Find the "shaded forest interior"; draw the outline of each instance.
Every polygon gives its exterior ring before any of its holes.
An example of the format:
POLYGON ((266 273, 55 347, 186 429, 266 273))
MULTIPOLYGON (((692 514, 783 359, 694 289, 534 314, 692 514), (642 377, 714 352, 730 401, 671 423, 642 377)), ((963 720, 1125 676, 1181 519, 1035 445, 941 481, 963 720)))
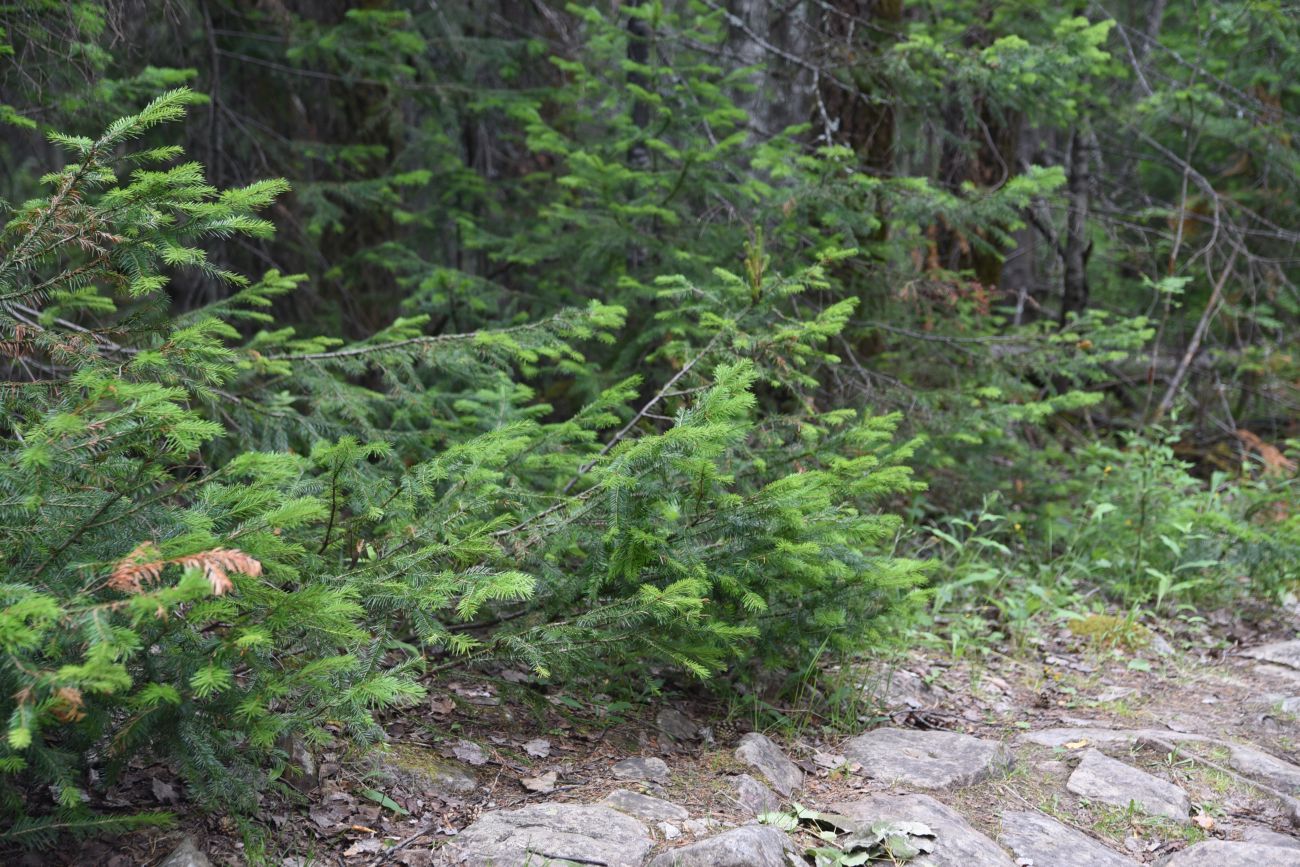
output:
POLYGON ((0 750, 0 799, 12 820, 0 840, 29 848, 165 819, 104 809, 103 789, 141 753, 173 765, 203 808, 250 813, 296 744, 381 741, 381 718, 421 700, 430 678, 515 664, 539 679, 637 702, 665 690, 714 691, 754 718, 774 720, 816 667, 887 647, 1016 644, 1048 625, 1099 614, 1119 624, 1271 610, 1294 592, 1300 555, 1296 454, 1299 450, 1300 7, 1290 0, 1043 3, 1038 0, 483 0, 17 1, 0 9, 0 694, 8 735, 0 750))

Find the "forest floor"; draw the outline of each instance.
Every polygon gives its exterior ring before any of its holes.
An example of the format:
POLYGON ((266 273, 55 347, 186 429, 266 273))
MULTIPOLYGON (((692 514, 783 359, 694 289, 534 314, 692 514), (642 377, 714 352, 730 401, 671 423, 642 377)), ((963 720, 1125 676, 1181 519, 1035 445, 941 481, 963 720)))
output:
MULTIPOLYGON (((1300 612, 1290 611, 1249 626, 1226 615, 1183 621, 1166 636, 1137 634, 1135 647, 1104 645, 1062 627, 1020 647, 970 648, 961 657, 928 649, 852 671, 823 672, 821 683, 849 684, 862 702, 831 721, 811 709, 785 708, 790 725, 767 733, 803 776, 798 789, 763 806, 765 786, 740 795, 742 779, 781 789, 779 775, 737 756, 737 741, 748 727, 725 722, 722 707, 704 700, 668 699, 636 706, 610 702, 592 685, 584 695, 538 684, 524 671, 500 670, 489 680, 439 680, 423 706, 387 720, 388 748, 377 757, 359 758, 342 749, 321 752, 290 776, 303 794, 267 796, 253 835, 230 817, 187 810, 183 786, 163 767, 135 766, 108 795, 107 805, 176 809, 182 818, 176 830, 103 841, 6 864, 159 864, 187 836, 216 864, 331 865, 427 865, 447 863, 517 863, 474 859, 472 825, 486 817, 539 804, 588 805, 613 799, 644 822, 646 856, 754 823, 754 811, 792 802, 850 813, 855 804, 915 804, 940 834, 932 864, 1155 864, 1202 840, 1254 841, 1282 860, 1241 863, 1300 864, 1300 849, 1281 849, 1288 839, 1300 848, 1300 805, 1290 799, 1300 784, 1300 645, 1285 645, 1300 631, 1300 612), (927 781, 895 766, 854 735, 883 728, 922 733, 953 732, 974 736, 948 747, 894 750, 917 758, 921 772, 958 768, 951 780, 927 781), (1050 863, 1011 824, 1011 814, 1048 818, 1084 833, 1101 850, 1050 863), (1172 785, 1187 798, 1163 816, 1127 801, 1153 779, 1172 785), (1095 749, 1118 759, 1117 800, 1080 779, 1078 764, 1102 761, 1095 749), (987 857, 944 855, 944 832, 961 819, 987 857), (930 801, 871 798, 923 792, 960 815, 936 814, 930 801), (988 742, 1002 752, 965 756, 966 745, 988 742), (658 800, 628 798, 628 791, 658 800)), ((626 862, 593 858, 582 863, 642 863, 630 853, 626 862)), ((814 688, 807 704, 818 707, 814 688)))

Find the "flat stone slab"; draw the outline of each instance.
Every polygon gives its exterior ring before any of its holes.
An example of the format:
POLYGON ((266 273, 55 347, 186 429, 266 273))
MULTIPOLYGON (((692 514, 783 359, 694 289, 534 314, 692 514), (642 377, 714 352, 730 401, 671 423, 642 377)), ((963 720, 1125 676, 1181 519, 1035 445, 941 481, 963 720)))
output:
POLYGON ((671 774, 667 765, 662 759, 654 757, 631 757, 615 763, 611 768, 612 775, 620 780, 639 781, 666 782, 671 774))
POLYGON ((1156 863, 1161 867, 1229 867, 1300 867, 1300 850, 1284 847, 1267 846, 1255 843, 1212 840, 1198 843, 1156 863))
POLYGON ((399 744, 393 746, 387 755, 381 758, 382 764, 377 768, 383 776, 396 780, 411 788, 433 793, 442 798, 453 797, 471 794, 479 788, 480 781, 471 767, 461 762, 443 757, 431 749, 411 744, 399 744))
POLYGON ((1300 768, 1294 765, 1255 748, 1238 745, 1230 745, 1230 764, 1236 770, 1247 776, 1269 784, 1285 793, 1294 794, 1300 790, 1300 768))
POLYGON ((650 861, 648 867, 790 867, 787 853, 795 851, 786 833, 770 826, 749 825, 741 827, 659 855, 650 861))
POLYGON ((1137 690, 1131 687, 1117 686, 1112 686, 1095 695, 1094 700, 1101 703, 1108 703, 1122 701, 1137 694, 1137 690))
POLYGON ((627 790, 619 789, 611 792, 600 801, 602 805, 639 818, 655 822, 667 821, 672 822, 682 822, 689 818, 689 812, 682 806, 657 798, 627 790))
POLYGON ((748 774, 741 774, 733 779, 731 787, 736 801, 745 809, 756 816, 768 812, 773 812, 780 809, 781 803, 777 796, 765 785, 748 774))
POLYGON ((1286 681, 1288 690, 1294 689, 1296 684, 1300 684, 1300 670, 1287 665, 1273 663, 1261 661, 1254 666, 1254 672, 1267 678, 1286 681))
POLYGON ((775 743, 760 733, 751 732, 743 735, 735 752, 735 758, 758 771, 771 785, 775 790, 787 797, 803 786, 803 773, 782 751, 775 743))
POLYGON ((1062 748, 1085 740, 1089 746, 1131 746, 1143 740, 1159 739, 1169 742, 1203 742, 1214 740, 1201 735, 1157 729, 1120 729, 1069 727, 1061 727, 1022 733, 1015 738, 1018 744, 1031 744, 1053 748, 1062 748))
POLYGON ((1295 669, 1300 669, 1300 639, 1282 642, 1276 642, 1241 651, 1242 656, 1272 663, 1295 669))
POLYGON ((907 867, 1016 867, 1010 856, 992 840, 969 825, 961 815, 928 795, 911 794, 907 795, 876 795, 864 799, 832 804, 829 810, 866 824, 882 820, 908 820, 921 822, 929 826, 936 835, 935 848, 933 852, 907 862, 907 867))
POLYGON ((1067 867, 1135 867, 1136 862, 1120 855, 1082 832, 1067 826, 1044 814, 1035 811, 1005 812, 1002 817, 1002 831, 999 838, 1001 843, 1011 849, 1018 859, 1031 861, 1035 865, 1067 867))
POLYGON ((538 865, 601 864, 610 867, 640 867, 653 844, 645 826, 638 820, 604 806, 550 803, 542 803, 515 810, 486 813, 451 840, 444 851, 449 858, 446 863, 468 867, 534 867, 538 865))
POLYGON ((1052 748, 1063 748, 1067 745, 1085 741, 1090 745, 1131 745, 1138 740, 1137 730, 1070 727, 1062 727, 1025 732, 1018 735, 1015 740, 1019 744, 1032 744, 1052 748))
POLYGON ((1290 848, 1300 850, 1300 839, 1263 828, 1249 828, 1241 835, 1244 841, 1252 843, 1275 847, 1290 848))
POLYGON ((1185 792, 1172 784, 1122 762, 1108 757, 1094 749, 1085 750, 1080 762, 1067 781, 1067 789, 1076 795, 1123 808, 1132 802, 1149 814, 1162 816, 1184 822, 1189 819, 1190 801, 1185 792))
POLYGON ((1009 766, 1012 755, 1003 744, 955 732, 881 728, 853 738, 844 745, 844 753, 849 759, 862 765, 864 773, 875 779, 931 790, 941 790, 974 784, 1009 766))

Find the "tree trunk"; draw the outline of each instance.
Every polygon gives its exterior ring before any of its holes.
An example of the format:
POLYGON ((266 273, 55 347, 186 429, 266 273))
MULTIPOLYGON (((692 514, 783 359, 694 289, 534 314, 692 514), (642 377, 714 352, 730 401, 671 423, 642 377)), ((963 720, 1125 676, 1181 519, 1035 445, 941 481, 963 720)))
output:
MULTIPOLYGON (((628 149, 628 166, 635 171, 647 171, 651 165, 651 152, 643 137, 650 123, 651 107, 646 101, 634 98, 631 104, 631 118, 633 123, 642 133, 628 149)), ((648 66, 650 57, 650 41, 653 34, 648 21, 636 14, 631 14, 628 19, 626 29, 628 34, 627 57, 630 62, 639 66, 648 66)), ((644 247, 634 242, 628 246, 626 257, 628 272, 636 272, 646 263, 647 255, 644 247)), ((628 72, 627 82, 643 90, 649 90, 650 83, 646 75, 634 69, 628 72)), ((640 2, 629 4, 629 10, 634 12, 640 9, 640 2)))
POLYGON ((903 7, 901 0, 831 0, 825 13, 823 31, 828 42, 828 52, 840 74, 838 78, 823 77, 819 84, 820 108, 826 113, 817 118, 819 136, 837 140, 851 147, 859 156, 861 164, 873 175, 891 175, 894 169, 894 145, 896 134, 895 106, 891 100, 883 99, 871 77, 869 65, 858 59, 864 51, 872 56, 880 53, 882 41, 901 24, 903 7), (869 29, 860 25, 860 21, 869 21, 875 26, 869 29))
POLYGON ((758 68, 751 79, 755 89, 735 94, 736 104, 747 113, 751 130, 761 139, 767 139, 789 126, 807 122, 811 116, 816 82, 810 59, 810 35, 813 29, 809 11, 813 4, 805 2, 780 4, 767 0, 733 0, 728 4, 731 29, 729 43, 741 64, 758 68))
MULTIPOLYGON (((1056 255, 1053 239, 1035 228, 1031 214, 1030 225, 1013 232, 1014 246, 1004 257, 1001 278, 1001 288, 1005 294, 1015 298, 1013 324, 1018 326, 1039 318, 1043 297, 1047 294, 1044 275, 1041 267, 1042 259, 1041 250, 1045 245, 1054 263, 1056 255)), ((1018 138, 1015 171, 1022 171, 1041 161, 1040 151, 1043 143, 1043 132, 1022 119, 1022 128, 1018 138)))
POLYGON ((1092 147, 1092 137, 1082 122, 1074 127, 1071 139, 1067 188, 1069 209, 1065 236, 1062 240, 1063 288, 1059 322, 1064 327, 1071 314, 1079 314, 1088 306, 1089 290, 1087 275, 1087 262, 1092 246, 1088 238, 1088 219, 1090 196, 1090 154, 1092 147))
MULTIPOLYGON (((650 54, 651 29, 647 21, 638 15, 634 14, 629 16, 626 27, 628 35, 627 57, 629 61, 640 66, 648 66, 650 54)), ((629 149, 628 158, 629 166, 636 170, 646 170, 650 164, 650 151, 644 140, 637 140, 629 149)), ((645 101, 633 98, 631 110, 632 121, 637 128, 643 131, 649 126, 651 108, 645 101)), ((643 73, 634 70, 628 73, 628 83, 644 90, 649 89, 649 81, 643 73)), ((638 10, 641 4, 629 4, 629 9, 638 10)))

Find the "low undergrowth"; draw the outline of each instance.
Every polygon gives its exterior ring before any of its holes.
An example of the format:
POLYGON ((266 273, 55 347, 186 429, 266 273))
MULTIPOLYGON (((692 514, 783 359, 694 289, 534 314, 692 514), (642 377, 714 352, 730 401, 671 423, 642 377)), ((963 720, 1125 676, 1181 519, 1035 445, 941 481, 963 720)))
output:
POLYGON ((1053 479, 1054 498, 1029 510, 1015 501, 1014 494, 992 493, 968 516, 946 518, 923 528, 921 549, 941 564, 921 627, 957 655, 1003 640, 1020 646, 1048 625, 1064 623, 1073 634, 1097 644, 1135 648, 1150 641, 1150 625, 1194 618, 1197 613, 1245 604, 1263 609, 1293 597, 1300 575, 1300 501, 1295 480, 1247 457, 1237 473, 1216 471, 1206 479, 1193 474, 1194 465, 1177 457, 1178 432, 1157 430, 1148 435, 1132 435, 1119 445, 1095 444, 1034 469, 1041 477, 1053 479))

